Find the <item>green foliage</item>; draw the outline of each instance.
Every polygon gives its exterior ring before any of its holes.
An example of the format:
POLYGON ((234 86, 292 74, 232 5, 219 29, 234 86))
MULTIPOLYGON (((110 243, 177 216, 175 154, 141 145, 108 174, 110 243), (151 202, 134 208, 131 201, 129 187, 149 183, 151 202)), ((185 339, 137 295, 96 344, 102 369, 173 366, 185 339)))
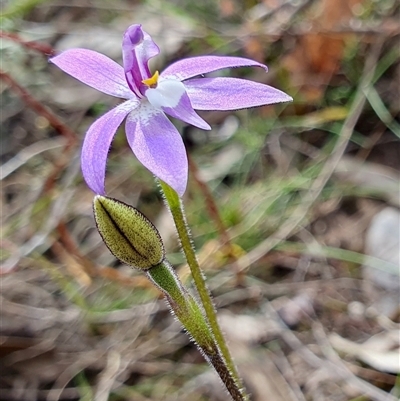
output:
POLYGON ((87 379, 84 373, 85 372, 80 372, 75 376, 74 380, 76 383, 77 387, 80 397, 79 401, 90 401, 94 399, 94 394, 93 389, 91 385, 87 379))
POLYGON ((32 10, 35 7, 43 3, 50 1, 51 0, 11 0, 7 6, 0 14, 0 20, 13 18, 20 17, 32 10))

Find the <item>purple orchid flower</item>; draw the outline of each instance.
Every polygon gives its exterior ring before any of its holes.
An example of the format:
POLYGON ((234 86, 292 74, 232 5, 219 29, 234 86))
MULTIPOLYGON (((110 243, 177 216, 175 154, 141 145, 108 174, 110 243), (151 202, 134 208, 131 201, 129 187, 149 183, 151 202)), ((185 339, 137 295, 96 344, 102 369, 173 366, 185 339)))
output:
POLYGON ((188 165, 186 151, 180 134, 165 114, 206 130, 212 129, 194 110, 234 110, 282 102, 291 101, 291 97, 281 91, 266 85, 242 79, 220 77, 212 78, 198 77, 204 74, 225 68, 249 66, 260 67, 268 71, 266 66, 250 59, 235 57, 211 56, 202 56, 189 58, 178 61, 168 67, 160 74, 156 72, 152 75, 148 66, 148 61, 159 53, 158 47, 140 25, 136 24, 129 27, 124 34, 122 46, 124 68, 104 55, 87 49, 70 49, 49 60, 74 78, 100 91, 126 100, 94 122, 89 129, 84 140, 81 158, 83 176, 89 187, 97 194, 105 195, 105 176, 107 156, 114 136, 122 121, 126 118, 126 133, 128 142, 133 152, 141 163, 156 176, 175 189, 181 197, 184 193, 187 185, 188 165))

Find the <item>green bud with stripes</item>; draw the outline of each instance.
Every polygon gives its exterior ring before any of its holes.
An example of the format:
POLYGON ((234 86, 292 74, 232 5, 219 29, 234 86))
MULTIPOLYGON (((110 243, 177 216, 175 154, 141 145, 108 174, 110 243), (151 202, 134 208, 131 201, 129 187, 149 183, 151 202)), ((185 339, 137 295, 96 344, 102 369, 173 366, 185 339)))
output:
POLYGON ((122 262, 141 270, 147 270, 162 263, 165 258, 165 249, 160 234, 156 228, 143 214, 133 207, 113 198, 98 195, 94 197, 93 207, 96 224, 99 232, 103 240, 113 255, 122 262))

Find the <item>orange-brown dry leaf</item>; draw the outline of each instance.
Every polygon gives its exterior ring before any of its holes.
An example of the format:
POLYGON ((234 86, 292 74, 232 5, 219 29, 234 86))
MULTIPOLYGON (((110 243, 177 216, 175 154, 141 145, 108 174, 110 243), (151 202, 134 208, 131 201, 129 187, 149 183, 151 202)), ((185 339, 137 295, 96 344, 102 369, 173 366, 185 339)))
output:
POLYGON ((322 76, 324 83, 339 69, 342 57, 344 45, 344 39, 342 35, 321 33, 315 34, 311 33, 301 38, 300 45, 303 55, 305 61, 312 72, 317 73, 322 76))
POLYGON ((59 242, 54 242, 52 246, 53 251, 54 251, 65 266, 69 274, 81 285, 85 287, 89 287, 92 282, 91 278, 86 271, 85 266, 80 262, 79 258, 75 258, 74 255, 70 254, 59 242))
POLYGON ((220 12, 221 16, 227 18, 225 17, 230 17, 236 14, 237 12, 237 8, 235 2, 232 0, 220 0, 219 4, 220 12))
POLYGON ((284 59, 284 65, 290 71, 293 81, 293 85, 301 87, 305 100, 311 102, 316 101, 323 95, 324 87, 338 70, 342 59, 346 42, 352 34, 347 32, 340 32, 343 26, 345 31, 350 21, 354 17, 353 11, 356 6, 360 5, 365 0, 321 0, 311 12, 310 19, 311 26, 310 33, 304 35, 298 39, 297 45, 293 52, 284 59))
POLYGON ((362 4, 364 0, 321 0, 317 5, 315 12, 314 21, 313 21, 315 25, 319 25, 323 29, 327 31, 336 29, 343 24, 347 24, 351 18, 353 18, 354 14, 353 10, 358 6, 362 4))
POLYGON ((264 63, 265 61, 266 44, 262 42, 262 37, 250 36, 245 39, 244 47, 245 55, 261 63, 264 63))

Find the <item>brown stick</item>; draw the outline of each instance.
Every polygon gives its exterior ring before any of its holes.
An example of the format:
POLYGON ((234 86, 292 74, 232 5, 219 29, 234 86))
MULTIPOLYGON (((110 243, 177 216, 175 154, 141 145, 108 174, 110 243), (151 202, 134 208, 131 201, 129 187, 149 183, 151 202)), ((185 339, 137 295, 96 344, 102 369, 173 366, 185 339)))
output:
POLYGON ((65 136, 68 141, 66 148, 71 147, 77 140, 76 134, 59 120, 57 116, 44 106, 38 101, 27 91, 16 82, 6 71, 0 70, 0 78, 5 82, 6 82, 11 89, 18 94, 21 98, 27 105, 29 107, 48 120, 50 125, 58 132, 62 135, 65 136))
POLYGON ((42 53, 46 56, 51 56, 55 54, 55 51, 50 45, 43 43, 32 41, 27 41, 23 40, 20 36, 14 33, 2 31, 0 29, 0 38, 5 38, 13 41, 20 44, 26 48, 41 52, 42 53))
POLYGON ((244 283, 245 273, 244 271, 239 269, 235 262, 238 258, 236 254, 235 249, 231 241, 230 237, 222 220, 216 203, 212 194, 207 184, 203 182, 199 176, 199 170, 196 164, 188 153, 188 158, 189 170, 192 176, 203 195, 205 199, 206 208, 210 216, 214 221, 220 236, 220 240, 225 249, 236 276, 236 285, 239 286, 244 283))

